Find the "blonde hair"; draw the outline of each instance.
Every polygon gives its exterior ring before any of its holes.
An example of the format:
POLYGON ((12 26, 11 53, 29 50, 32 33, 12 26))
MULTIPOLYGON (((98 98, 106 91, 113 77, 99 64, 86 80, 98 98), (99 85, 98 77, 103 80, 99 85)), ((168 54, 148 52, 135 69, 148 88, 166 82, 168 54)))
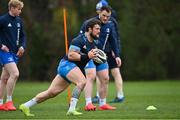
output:
POLYGON ((22 1, 18 0, 10 0, 8 4, 8 6, 9 8, 14 7, 15 7, 15 8, 19 6, 21 8, 23 8, 24 4, 22 1))

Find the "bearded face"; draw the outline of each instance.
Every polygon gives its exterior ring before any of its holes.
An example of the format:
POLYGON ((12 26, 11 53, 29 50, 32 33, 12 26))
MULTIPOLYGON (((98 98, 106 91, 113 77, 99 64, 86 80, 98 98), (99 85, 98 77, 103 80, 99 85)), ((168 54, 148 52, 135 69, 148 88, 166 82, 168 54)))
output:
POLYGON ((99 38, 99 35, 95 35, 92 33, 90 33, 90 36, 95 40, 99 38))
POLYGON ((98 24, 94 26, 90 34, 91 37, 96 40, 97 39, 99 38, 100 32, 100 26, 98 24))

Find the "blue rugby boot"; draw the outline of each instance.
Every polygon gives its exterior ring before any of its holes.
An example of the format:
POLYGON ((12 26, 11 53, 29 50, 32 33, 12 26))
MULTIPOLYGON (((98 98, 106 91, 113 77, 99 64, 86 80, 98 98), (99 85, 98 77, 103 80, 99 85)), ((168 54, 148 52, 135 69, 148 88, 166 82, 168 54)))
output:
POLYGON ((111 101, 109 102, 112 103, 120 103, 124 101, 124 97, 120 98, 117 97, 115 98, 111 101))

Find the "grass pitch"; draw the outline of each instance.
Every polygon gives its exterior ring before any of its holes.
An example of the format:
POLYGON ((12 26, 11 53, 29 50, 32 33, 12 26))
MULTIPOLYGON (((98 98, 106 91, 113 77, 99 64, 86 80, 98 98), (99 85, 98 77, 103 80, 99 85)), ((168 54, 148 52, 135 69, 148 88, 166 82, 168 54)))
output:
MULTIPOLYGON (((124 86, 125 100, 123 103, 118 103, 110 104, 117 107, 117 110, 111 111, 92 111, 88 112, 83 110, 85 103, 84 94, 82 94, 78 104, 80 110, 84 114, 81 116, 65 116, 68 109, 67 96, 67 91, 65 91, 61 94, 56 97, 38 105, 31 108, 31 113, 35 113, 36 117, 25 117, 20 110, 8 112, 0 111, 0 119, 180 119, 180 81, 168 81, 143 82, 124 82, 124 86), (158 109, 154 111, 146 111, 146 107, 150 105, 154 105, 158 109)), ((44 82, 46 83, 35 82, 29 83, 22 82, 18 81, 14 94, 14 102, 16 107, 32 98, 38 93, 42 91, 47 89, 50 83, 44 82)), ((108 96, 107 101, 109 101, 115 97, 115 86, 112 81, 109 86, 109 92, 108 96)), ((70 86, 73 87, 73 85, 70 86)))

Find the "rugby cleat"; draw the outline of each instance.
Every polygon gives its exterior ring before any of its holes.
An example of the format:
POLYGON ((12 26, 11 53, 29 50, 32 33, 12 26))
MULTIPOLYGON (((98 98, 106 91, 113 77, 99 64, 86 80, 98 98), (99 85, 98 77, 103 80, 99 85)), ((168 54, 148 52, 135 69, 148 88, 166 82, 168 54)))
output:
POLYGON ((105 105, 99 106, 99 110, 115 110, 117 108, 112 106, 111 106, 107 104, 103 104, 105 105))
POLYGON ((96 110, 96 106, 95 106, 91 103, 89 103, 89 104, 85 106, 85 111, 95 111, 96 110))
POLYGON ((68 116, 73 115, 71 116, 76 116, 84 114, 75 110, 72 111, 69 111, 65 114, 68 116))
POLYGON ((92 98, 92 103, 99 103, 99 98, 100 97, 96 96, 92 98))
POLYGON ((119 103, 124 101, 124 97, 120 98, 117 97, 115 98, 111 101, 109 102, 112 103, 119 103))
POLYGON ((15 111, 16 110, 15 106, 14 106, 12 101, 8 101, 10 102, 6 102, 4 105, 7 109, 7 110, 11 111, 15 111))
POLYGON ((0 111, 8 111, 8 110, 4 104, 0 105, 0 111))
POLYGON ((19 106, 19 109, 23 112, 25 116, 32 117, 36 115, 30 113, 30 111, 29 107, 27 107, 22 104, 19 106))

